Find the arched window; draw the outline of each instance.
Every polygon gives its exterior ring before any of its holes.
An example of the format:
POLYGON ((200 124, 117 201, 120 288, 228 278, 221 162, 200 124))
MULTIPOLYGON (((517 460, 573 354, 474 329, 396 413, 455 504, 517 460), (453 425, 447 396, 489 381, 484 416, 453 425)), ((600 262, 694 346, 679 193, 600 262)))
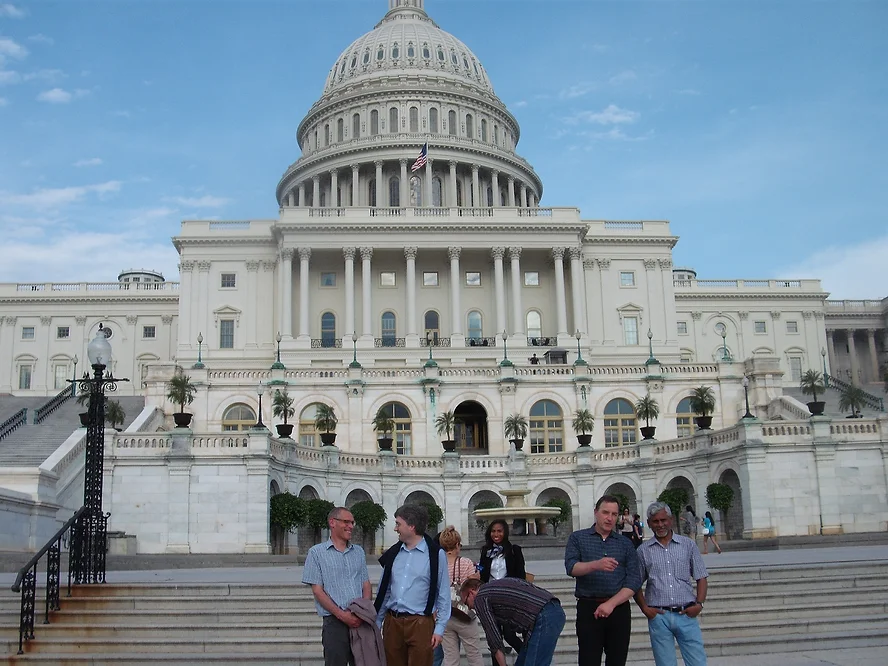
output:
POLYGON ((458 67, 459 63, 458 57, 455 52, 455 51, 451 50, 451 61, 454 66, 458 67))
POLYGON ((486 195, 487 203, 488 207, 492 207, 495 205, 493 197, 493 193, 492 186, 488 185, 486 189, 486 195))
POLYGON ((693 435, 694 430, 693 421, 694 414, 691 408, 690 402, 690 398, 686 397, 679 402, 676 409, 676 415, 677 437, 688 437, 693 435))
POLYGON ((420 177, 416 176, 412 176, 410 179, 410 205, 413 207, 423 207, 422 196, 422 181, 420 177))
POLYGON ((439 131, 439 120, 438 109, 433 107, 429 111, 429 132, 436 135, 439 131))
POLYGON ((493 127, 494 143, 495 145, 499 146, 499 132, 497 124, 494 124, 493 127))
POLYGON ((318 131, 316 130, 314 133, 314 147, 316 151, 319 147, 320 148, 318 139, 319 139, 318 131))
POLYGON ((413 42, 409 42, 408 44, 407 51, 407 57, 410 58, 414 58, 415 56, 415 48, 413 42))
POLYGON ((320 434, 315 427, 316 410, 319 403, 312 403, 305 408, 299 415, 298 432, 298 441, 302 446, 313 447, 320 447, 322 444, 320 438, 320 434))
POLYGON ((411 106, 409 110, 409 131, 415 133, 419 131, 419 112, 417 107, 411 106))
POLYGON ((379 134, 379 114, 377 110, 372 110, 370 116, 371 135, 375 136, 379 134))
POLYGON ((541 316, 538 311, 533 310, 526 313, 526 327, 527 337, 531 338, 531 344, 539 344, 539 339, 542 335, 541 316))
POLYGON ((424 43, 422 49, 422 54, 423 58, 427 60, 431 58, 431 52, 428 43, 424 43))
POLYGON ((357 54, 353 54, 350 64, 350 69, 352 70, 356 67, 357 63, 357 54))
POLYGON ((440 333, 439 316, 436 311, 431 310, 425 313, 424 318, 425 338, 427 342, 432 345, 437 345, 440 333))
POLYGON ((397 42, 395 42, 392 47, 391 53, 392 55, 392 59, 396 60, 400 57, 400 53, 399 46, 397 42))
POLYGON ((535 403, 530 409, 529 430, 531 453, 555 453, 563 451, 563 420, 561 408, 555 403, 549 400, 542 400, 535 403))
POLYGON ((356 139, 360 138, 360 129, 361 123, 360 116, 358 113, 354 113, 352 120, 352 139, 356 139))
POLYGON ((330 132, 330 126, 328 122, 324 127, 324 144, 325 146, 329 146, 331 137, 330 132))
POLYGON ((441 178, 435 177, 432 182, 432 207, 443 207, 443 186, 441 178))
POLYGON ((634 407, 627 399, 619 398, 610 401, 606 406, 604 412, 605 416, 604 421, 605 447, 612 447, 633 444, 637 441, 637 425, 634 407))
POLYGON ((336 325, 335 314, 326 311, 321 318, 321 343, 322 347, 335 347, 336 331, 336 325))
POLYGON ((337 119, 337 141, 341 143, 344 139, 344 122, 342 118, 337 119))
POLYGON ((369 63, 370 59, 370 53, 369 49, 365 49, 365 51, 363 55, 362 62, 363 65, 367 65, 369 63))
POLYGON ((457 116, 455 111, 451 110, 448 113, 448 131, 449 135, 457 136, 458 131, 457 116))
POLYGON ((440 46, 438 46, 437 51, 437 56, 439 61, 441 62, 445 62, 446 58, 444 51, 440 46))
POLYGON ((399 133, 398 121, 399 123, 399 113, 397 107, 391 107, 389 113, 389 133, 399 133))
POLYGON ((468 338, 471 340, 480 340, 483 336, 482 316, 480 312, 473 310, 468 313, 467 318, 467 322, 468 338))
POLYGON ((403 404, 396 402, 390 402, 381 407, 393 420, 395 425, 393 433, 395 452, 401 455, 410 455, 412 452, 412 440, 410 412, 403 404))
POLYGON ((224 413, 222 419, 222 430, 225 432, 242 431, 247 430, 256 425, 258 419, 254 410, 248 405, 241 403, 236 403, 227 408, 224 413))
POLYGON ((368 205, 371 207, 377 207, 376 194, 376 183, 375 179, 370 179, 368 186, 368 205))
POLYGON ((461 181, 457 179, 456 185, 457 207, 463 207, 462 185, 461 181))
POLYGON ((474 129, 473 118, 471 114, 466 114, 466 136, 471 139, 475 138, 474 137, 474 129))
POLYGON ((487 142, 487 136, 488 124, 486 119, 481 119, 481 137, 482 141, 487 142))
POLYGON ((389 181, 389 207, 400 207, 400 179, 396 176, 392 176, 389 181))
POLYGON ((381 321, 381 327, 382 347, 394 347, 396 344, 396 318, 394 313, 390 311, 387 311, 382 314, 381 321))
POLYGON ((384 60, 385 54, 384 47, 383 45, 379 45, 377 52, 377 60, 380 61, 384 60))

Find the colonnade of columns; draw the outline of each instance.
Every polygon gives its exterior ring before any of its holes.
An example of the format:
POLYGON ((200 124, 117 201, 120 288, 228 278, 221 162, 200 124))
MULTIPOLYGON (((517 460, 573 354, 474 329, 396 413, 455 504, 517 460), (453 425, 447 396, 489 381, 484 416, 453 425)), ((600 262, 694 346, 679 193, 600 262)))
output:
MULTIPOLYGON (((844 380, 848 380, 855 385, 868 382, 877 382, 881 380, 879 358, 877 350, 876 337, 880 329, 868 328, 863 330, 866 336, 868 363, 861 365, 861 357, 855 338, 855 333, 860 333, 860 329, 827 329, 826 334, 829 359, 830 365, 829 374, 844 380), (847 343, 847 353, 849 360, 850 368, 840 368, 839 358, 836 352, 836 333, 840 333, 847 343), (843 370, 850 374, 843 376, 843 370)), ((886 332, 882 331, 883 341, 886 332)))
MULTIPOLYGON (((355 289, 355 260, 359 255, 361 263, 361 310, 360 335, 364 338, 375 338, 371 263, 374 251, 371 247, 343 247, 345 308, 343 325, 338 338, 357 332, 355 289)), ((525 323, 522 301, 523 279, 520 263, 522 247, 492 247, 490 252, 494 265, 495 315, 496 329, 492 335, 509 329, 504 262, 507 254, 510 264, 511 312, 512 316, 510 336, 525 337, 525 323)), ((293 257, 299 253, 299 304, 298 337, 304 341, 310 341, 309 294, 311 247, 281 249, 280 295, 281 331, 283 339, 293 339, 293 257)), ((557 336, 569 336, 566 286, 563 261, 566 249, 570 256, 571 300, 575 326, 585 328, 586 317, 582 256, 581 247, 553 247, 551 251, 555 275, 557 336)), ((417 306, 416 263, 420 250, 416 247, 404 247, 406 338, 418 345, 419 331, 425 329, 420 324, 417 306)), ((463 336, 464 315, 461 304, 462 284, 460 263, 463 247, 452 246, 447 248, 450 271, 450 335, 463 336)))
POLYGON ((285 196, 282 205, 289 207, 429 207, 535 207, 539 204, 537 194, 533 186, 493 169, 483 169, 478 165, 471 165, 469 174, 457 161, 449 161, 447 170, 433 168, 433 160, 428 159, 421 173, 408 173, 409 160, 401 158, 396 162, 378 160, 372 163, 372 172, 364 165, 352 164, 349 169, 333 169, 325 174, 316 174, 292 187, 285 196), (422 175, 421 205, 412 201, 410 178, 414 175, 422 175), (389 186, 389 179, 398 176, 398 200, 394 201, 389 186), (433 181, 436 177, 441 180, 440 202, 433 189, 433 181), (371 179, 374 187, 371 193, 371 179))

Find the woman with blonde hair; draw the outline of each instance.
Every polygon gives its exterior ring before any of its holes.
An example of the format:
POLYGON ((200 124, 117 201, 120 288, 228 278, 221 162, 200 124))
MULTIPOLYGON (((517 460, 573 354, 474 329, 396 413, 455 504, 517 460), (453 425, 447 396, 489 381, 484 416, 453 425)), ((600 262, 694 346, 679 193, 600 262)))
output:
MULTIPOLYGON (((474 617, 461 617, 454 612, 447 624, 443 638, 444 658, 444 666, 458 666, 460 662, 460 641, 464 648, 469 666, 483 666, 478 623, 474 617)), ((457 590, 457 597, 463 582, 468 579, 479 577, 472 559, 460 556, 461 548, 461 538, 454 526, 448 526, 440 533, 439 540, 440 546, 446 553, 451 586, 457 590)))

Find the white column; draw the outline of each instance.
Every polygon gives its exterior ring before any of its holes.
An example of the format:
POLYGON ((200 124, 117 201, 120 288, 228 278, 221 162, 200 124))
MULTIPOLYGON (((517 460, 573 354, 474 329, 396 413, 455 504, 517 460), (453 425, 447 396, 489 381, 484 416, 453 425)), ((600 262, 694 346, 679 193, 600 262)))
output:
POLYGON ((288 339, 292 339, 292 260, 294 253, 294 248, 283 248, 281 252, 280 277, 281 295, 281 327, 282 337, 288 339))
POLYGON ((472 165, 472 188, 473 198, 471 206, 476 208, 481 206, 479 179, 479 165, 472 165))
POLYGON ((299 337, 303 339, 310 339, 309 326, 309 262, 311 255, 311 248, 307 247, 299 247, 300 269, 300 282, 299 327, 299 337))
POLYGON ((406 312, 407 316, 406 329, 406 334, 408 338, 412 338, 417 337, 416 295, 416 269, 415 264, 418 248, 416 247, 405 247, 404 252, 406 263, 406 312))
POLYGON ((507 321, 505 299, 503 258, 505 253, 505 247, 492 247, 491 254, 494 260, 494 270, 495 290, 496 310, 497 324, 496 331, 500 332, 507 329, 507 321))
POLYGON ((352 174, 351 185, 352 197, 351 206, 360 206, 359 189, 359 165, 352 164, 351 167, 352 174))
POLYGON ((448 200, 447 205, 451 207, 457 207, 457 165, 456 161, 449 161, 449 174, 450 176, 448 186, 448 200))
POLYGON ((407 159, 399 159, 400 172, 399 191, 400 203, 400 207, 405 208, 409 206, 409 183, 407 169, 407 159))
POLYGON ((501 207, 498 176, 499 172, 496 170, 492 170, 491 183, 492 196, 493 200, 491 203, 492 206, 497 207, 501 207))
POLYGON ((312 207, 316 208, 320 207, 320 176, 316 175, 312 177, 313 185, 313 194, 312 207))
POLYGON ((355 326, 354 276, 354 261, 356 250, 354 247, 343 248, 343 253, 345 260, 345 297, 346 301, 345 310, 345 324, 342 332, 344 337, 350 335, 356 331, 355 326))
POLYGON ((521 183, 520 190, 520 204, 522 208, 527 208, 527 189, 525 185, 521 183))
POLYGON ((372 310, 372 290, 371 263, 373 252, 373 248, 369 247, 361 247, 360 251, 362 262, 362 336, 372 338, 372 322, 371 318, 372 310))
MULTIPOLYGON (((211 261, 198 261, 199 276, 197 297, 194 302, 197 304, 196 311, 196 321, 194 330, 201 331, 209 320, 208 313, 208 305, 209 289, 208 284, 211 265, 211 261)), ((236 346, 242 344, 240 340, 236 337, 236 346)), ((193 344, 190 340, 188 341, 193 344)))
POLYGON ((565 248, 561 247, 556 247, 552 249, 552 256, 554 261, 556 289, 556 298, 557 332, 559 336, 569 334, 567 330, 566 301, 566 294, 564 276, 563 256, 565 248))
POLYGON ((294 203, 295 196, 292 190, 288 192, 287 197, 287 204, 285 204, 289 207, 293 207, 295 202, 294 203))
POLYGON ((582 248, 578 247, 569 248, 571 267, 572 295, 573 322, 575 330, 579 330, 583 333, 587 335, 585 314, 583 304, 583 292, 582 287, 584 279, 582 261, 582 248))
POLYGON ((301 207, 305 207, 306 205, 305 186, 305 182, 300 182, 298 186, 298 196, 299 200, 298 205, 301 207))
POLYGON ((838 368, 834 340, 834 330, 826 330, 828 357, 828 374, 838 377, 838 368))
POLYGON ((513 324, 511 334, 516 335, 521 334, 523 337, 524 325, 524 316, 521 298, 522 292, 522 284, 520 266, 521 247, 511 247, 508 249, 511 263, 512 293, 513 303, 512 302, 513 317, 513 324))
POLYGON ((382 161, 378 160, 374 162, 375 168, 375 181, 376 203, 376 207, 383 207, 383 194, 382 181, 383 173, 382 169, 383 165, 382 161))
POLYGON ((193 273, 196 263, 196 261, 186 260, 180 262, 179 267, 180 276, 179 331, 179 340, 186 344, 190 344, 193 337, 191 333, 190 311, 193 305, 190 301, 192 295, 193 283, 193 273))
POLYGON ((515 182, 513 177, 509 177, 507 182, 508 182, 507 188, 508 190, 508 207, 515 207, 516 200, 515 197, 515 182))
MULTIPOLYGON (((450 260, 451 274, 451 304, 452 334, 458 335, 462 335, 461 322, 462 324, 460 298, 461 292, 460 269, 459 261, 461 253, 461 248, 453 246, 448 248, 448 255, 450 260)), ((477 169, 474 174, 477 176, 477 169)))
POLYGON ((424 188, 425 192, 424 197, 424 207, 427 208, 432 207, 432 192, 433 164, 432 160, 427 158, 425 169, 424 188))
POLYGON ((259 297, 259 284, 258 273, 260 265, 260 261, 256 260, 250 260, 246 262, 248 282, 247 289, 253 295, 252 312, 248 313, 247 321, 246 347, 257 347, 257 323, 259 319, 259 310, 261 301, 259 297))
POLYGON ((335 208, 339 206, 337 194, 338 194, 338 170, 332 169, 330 173, 331 180, 330 197, 328 201, 328 206, 335 208))
POLYGON ((869 328, 871 329, 867 329, 868 345, 871 367, 871 374, 870 382, 878 382, 880 378, 878 358, 876 349, 875 338, 876 329, 869 328))
POLYGON ((846 329, 851 366, 851 384, 855 386, 859 386, 860 382, 859 361, 856 350, 854 337, 855 329, 846 329))

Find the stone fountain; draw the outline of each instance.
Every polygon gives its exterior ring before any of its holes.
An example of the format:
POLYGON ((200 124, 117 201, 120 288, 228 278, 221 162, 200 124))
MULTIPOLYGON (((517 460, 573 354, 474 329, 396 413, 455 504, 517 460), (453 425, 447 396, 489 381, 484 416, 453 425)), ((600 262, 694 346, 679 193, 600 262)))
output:
POLYGON ((536 535, 536 519, 544 519, 559 514, 561 509, 557 507, 528 506, 525 498, 531 491, 526 488, 515 489, 502 490, 498 491, 506 500, 505 507, 473 510, 473 517, 480 520, 486 520, 503 519, 511 523, 513 527, 516 520, 525 520, 528 527, 528 533, 531 528, 536 535))

